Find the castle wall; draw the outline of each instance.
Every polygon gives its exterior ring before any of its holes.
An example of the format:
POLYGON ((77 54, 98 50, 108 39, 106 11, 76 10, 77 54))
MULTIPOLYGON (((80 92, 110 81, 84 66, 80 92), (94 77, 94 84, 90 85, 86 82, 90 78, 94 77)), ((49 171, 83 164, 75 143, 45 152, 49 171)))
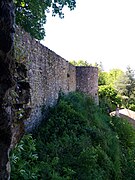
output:
POLYGON ((77 90, 76 89, 76 77, 75 79, 76 72, 76 68, 54 52, 49 49, 30 37, 28 33, 22 31, 22 30, 18 29, 19 33, 16 37, 16 41, 17 47, 20 52, 20 49, 23 53, 18 59, 24 63, 26 64, 28 71, 28 80, 30 84, 31 90, 30 88, 31 98, 31 104, 32 112, 30 118, 25 121, 26 130, 28 131, 32 129, 38 124, 40 123, 42 116, 42 105, 43 107, 43 104, 45 109, 50 106, 54 106, 57 101, 60 92, 62 92, 66 94, 69 92, 77 90), (25 62, 22 61, 24 60, 25 62))
POLYGON ((30 102, 32 110, 30 118, 25 121, 25 125, 26 131, 30 131, 34 128, 41 122, 42 116, 42 111, 43 105, 46 110, 47 107, 55 105, 58 99, 59 93, 62 92, 66 94, 69 92, 76 91, 76 88, 90 95, 95 95, 95 91, 97 94, 97 68, 90 68, 76 67, 72 65, 67 61, 49 49, 30 37, 28 33, 25 32, 20 29, 17 29, 16 38, 16 43, 15 47, 16 51, 16 59, 26 65, 28 70, 28 80, 30 84, 31 90, 30 88, 31 100, 30 102), (76 84, 77 81, 77 86, 76 84))

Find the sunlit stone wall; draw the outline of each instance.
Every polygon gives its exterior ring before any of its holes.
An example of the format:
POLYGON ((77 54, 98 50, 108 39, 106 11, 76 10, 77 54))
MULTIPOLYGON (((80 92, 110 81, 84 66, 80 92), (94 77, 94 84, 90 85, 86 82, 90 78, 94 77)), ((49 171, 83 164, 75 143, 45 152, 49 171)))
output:
POLYGON ((93 95, 97 97, 97 79, 98 77, 97 72, 97 68, 89 67, 83 68, 85 67, 76 67, 72 65, 67 61, 48 48, 44 46, 34 39, 27 33, 18 28, 16 35, 16 46, 15 44, 16 52, 16 57, 18 61, 21 61, 26 64, 28 71, 28 80, 30 84, 31 90, 30 88, 31 98, 30 102, 32 110, 30 118, 25 121, 25 127, 26 131, 30 131, 36 127, 41 121, 43 114, 43 109, 47 109, 48 107, 56 104, 59 96, 61 92, 66 94, 73 91, 80 90, 88 94, 93 96, 93 95), (77 86, 75 85, 77 81, 77 86))

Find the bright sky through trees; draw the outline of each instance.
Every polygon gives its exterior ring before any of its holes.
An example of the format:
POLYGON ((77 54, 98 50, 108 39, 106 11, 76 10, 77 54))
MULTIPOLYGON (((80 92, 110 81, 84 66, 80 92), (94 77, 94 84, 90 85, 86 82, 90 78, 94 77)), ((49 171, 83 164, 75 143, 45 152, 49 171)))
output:
POLYGON ((119 68, 125 70, 128 65, 135 70, 135 0, 77 0, 77 6, 75 10, 70 12, 68 9, 63 10, 66 16, 62 20, 57 17, 51 17, 51 13, 48 15, 47 22, 45 26, 46 30, 46 35, 45 40, 43 44, 64 58, 68 60, 78 60, 80 59, 88 61, 90 63, 98 62, 102 62, 105 71, 109 70, 113 68, 119 68))

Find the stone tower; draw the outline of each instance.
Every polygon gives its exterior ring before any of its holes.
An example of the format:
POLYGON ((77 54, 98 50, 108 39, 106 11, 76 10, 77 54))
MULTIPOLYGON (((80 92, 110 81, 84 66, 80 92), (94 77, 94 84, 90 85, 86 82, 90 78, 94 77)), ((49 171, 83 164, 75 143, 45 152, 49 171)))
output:
POLYGON ((76 69, 76 90, 80 91, 87 94, 88 95, 92 96, 94 99, 97 105, 99 103, 98 100, 98 69, 97 67, 89 66, 77 66, 76 69))

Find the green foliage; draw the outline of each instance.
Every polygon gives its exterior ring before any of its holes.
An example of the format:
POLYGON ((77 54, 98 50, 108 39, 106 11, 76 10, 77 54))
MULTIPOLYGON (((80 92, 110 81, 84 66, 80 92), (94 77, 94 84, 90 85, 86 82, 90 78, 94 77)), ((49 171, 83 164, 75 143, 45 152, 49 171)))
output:
POLYGON ((115 87, 115 84, 119 78, 119 77, 123 75, 124 73, 122 70, 118 69, 113 69, 111 70, 110 70, 108 74, 107 83, 109 85, 113 85, 111 86, 115 87))
POLYGON ((98 85, 100 86, 101 85, 107 85, 108 83, 108 73, 103 71, 99 71, 98 85))
POLYGON ((122 99, 120 95, 119 95, 117 90, 110 85, 102 85, 100 86, 99 87, 99 92, 100 106, 102 107, 104 104, 107 108, 108 106, 111 110, 112 111, 116 109, 117 105, 121 105, 121 99, 122 99))
POLYGON ((134 70, 133 70, 129 67, 127 67, 127 71, 125 73, 119 69, 113 69, 108 72, 104 72, 99 69, 99 81, 98 79, 99 84, 99 88, 100 104, 102 104, 111 108, 111 110, 114 110, 116 105, 119 104, 120 106, 128 108, 132 110, 135 110, 135 75, 134 70), (112 91, 115 93, 110 92, 110 88, 114 90, 112 91))
POLYGON ((91 66, 91 64, 90 64, 86 61, 82 60, 74 61, 76 60, 72 60, 69 62, 75 66, 91 66))
POLYGON ((12 171, 11 176, 11 180, 18 180, 20 177, 20 179, 29 180, 35 179, 38 180, 39 175, 38 159, 38 155, 36 151, 36 139, 35 141, 32 137, 32 135, 28 134, 30 135, 25 135, 18 145, 15 148, 11 153, 11 159, 10 157, 11 165, 11 169, 12 171))
POLYGON ((105 72, 100 69, 99 70, 99 85, 110 85, 115 88, 115 83, 117 83, 117 81, 120 77, 124 75, 124 72, 122 70, 118 69, 113 69, 108 72, 105 72))
POLYGON ((14 0, 14 1, 16 8, 16 23, 25 29, 25 31, 29 32, 31 35, 33 37, 39 40, 43 39, 45 35, 45 31, 43 26, 46 22, 47 16, 46 18, 46 13, 50 11, 49 10, 48 8, 52 8, 52 13, 54 17, 57 13, 62 19, 64 16, 64 15, 62 11, 63 7, 66 6, 72 10, 74 9, 76 5, 76 1, 74 0, 63 0, 65 1, 57 0, 18 0, 14 0))
POLYGON ((126 121, 114 117, 112 118, 100 110, 93 102, 91 98, 79 93, 71 93, 67 96, 62 96, 56 106, 50 110, 49 117, 48 119, 44 121, 38 131, 33 135, 33 139, 26 134, 23 139, 13 152, 11 157, 12 179, 16 179, 20 178, 24 179, 28 179, 28 172, 30 173, 29 179, 33 179, 60 180, 72 180, 70 179, 79 180, 77 179, 84 180, 116 180, 125 179, 133 180, 135 176, 135 131, 126 121), (31 168, 36 168, 36 176, 32 177, 33 169, 31 168), (21 173, 23 169, 25 173, 25 178, 21 173), (23 148, 19 148, 20 144, 23 148))
POLYGON ((129 109, 133 111, 135 111, 135 101, 134 104, 129 104, 129 109))

